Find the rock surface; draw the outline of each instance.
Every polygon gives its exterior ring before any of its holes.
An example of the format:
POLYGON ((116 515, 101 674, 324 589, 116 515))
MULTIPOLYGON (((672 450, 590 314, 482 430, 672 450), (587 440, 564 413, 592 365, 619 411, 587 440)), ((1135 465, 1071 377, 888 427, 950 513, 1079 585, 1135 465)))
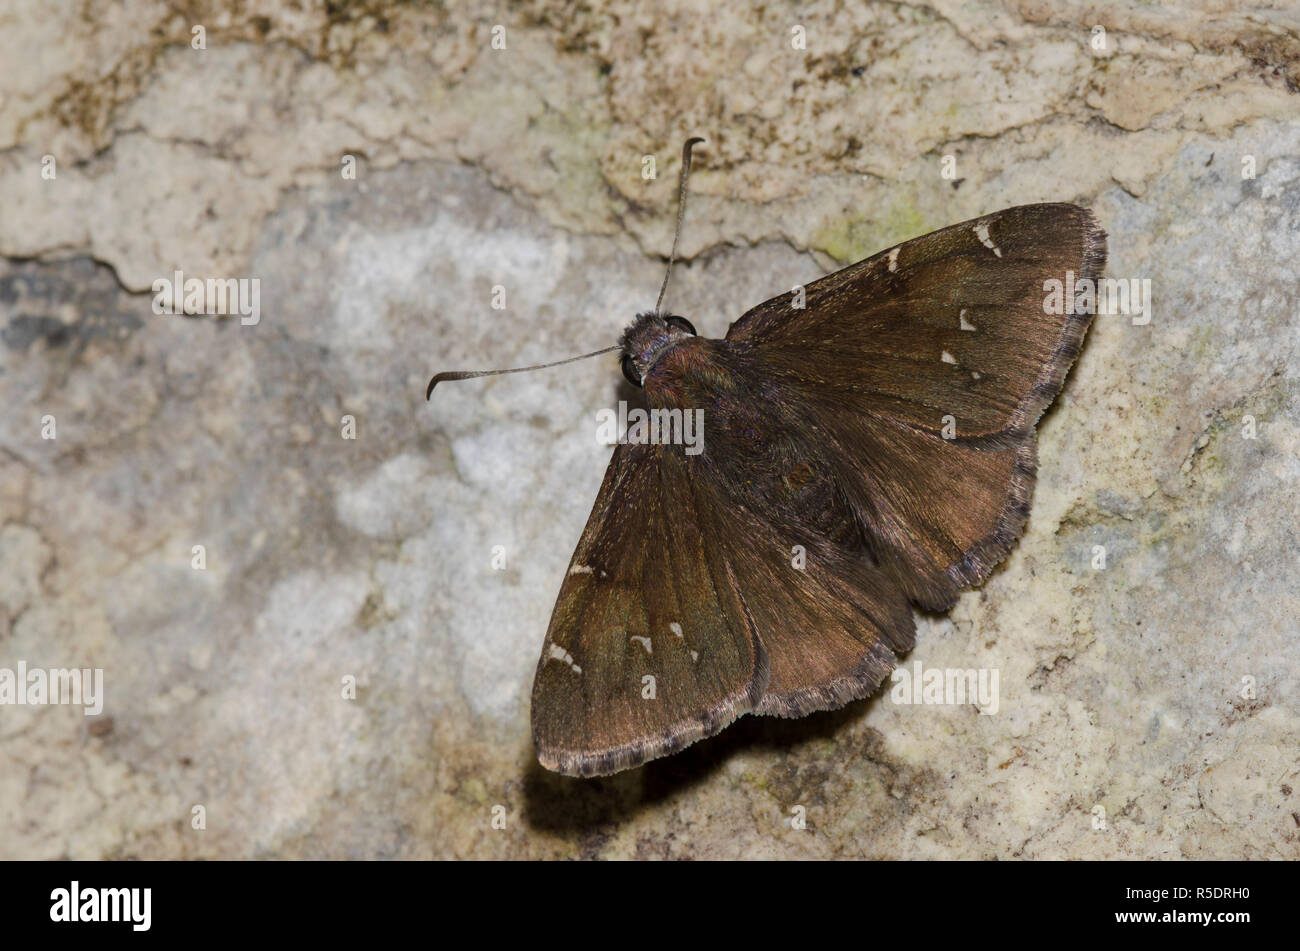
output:
POLYGON ((68 706, 0 706, 0 849, 5 857, 1097 857, 1300 858, 1300 505, 1300 298, 1293 264, 1300 256, 1300 20, 1291 3, 1172 5, 1005 2, 836 5, 706 10, 701 5, 526 3, 501 24, 472 5, 259 3, 237 16, 139 0, 110 8, 20 0, 3 15, 0 44, 0 666, 103 668, 102 717, 68 706), (796 722, 750 718, 677 756, 602 781, 568 781, 535 764, 527 721, 530 680, 554 598, 609 458, 595 437, 596 411, 627 395, 613 359, 444 387, 429 406, 422 389, 432 370, 541 361, 609 345, 636 310, 652 305, 670 240, 679 143, 703 133, 671 305, 712 337, 757 301, 908 237, 1026 200, 1087 203, 1110 233, 1110 276, 1151 280, 1151 322, 1100 316, 1062 397, 1040 424, 1040 475, 1028 531, 1004 567, 946 616, 922 616, 909 665, 999 670, 1000 709, 894 704, 888 694, 796 722), (260 320, 153 314, 151 285, 174 274, 259 280, 260 320))

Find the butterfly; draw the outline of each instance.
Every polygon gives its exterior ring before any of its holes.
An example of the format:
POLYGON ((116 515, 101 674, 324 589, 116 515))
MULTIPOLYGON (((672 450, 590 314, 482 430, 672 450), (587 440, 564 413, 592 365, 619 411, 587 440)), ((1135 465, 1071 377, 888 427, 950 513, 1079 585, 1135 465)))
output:
MULTIPOLYGON (((1009 208, 916 238, 757 305, 732 324, 722 339, 703 339, 687 319, 655 310, 638 314, 617 343, 624 371, 654 412, 703 410, 703 449, 689 454, 682 445, 632 442, 618 444, 560 589, 532 689, 532 731, 539 763, 564 775, 596 776, 631 768, 713 735, 744 714, 798 717, 873 694, 915 640, 913 605, 936 613, 950 609, 962 589, 980 584, 1011 550, 1027 522, 1037 467, 1035 423, 1060 390, 1093 319, 1088 307, 1045 307, 1048 281, 1096 281, 1106 262, 1106 236, 1090 212, 1072 203, 1044 203, 1009 208)), ((683 149, 677 234, 684 208, 693 139, 683 149)), ((469 377, 480 373, 448 373, 430 381, 469 377)))

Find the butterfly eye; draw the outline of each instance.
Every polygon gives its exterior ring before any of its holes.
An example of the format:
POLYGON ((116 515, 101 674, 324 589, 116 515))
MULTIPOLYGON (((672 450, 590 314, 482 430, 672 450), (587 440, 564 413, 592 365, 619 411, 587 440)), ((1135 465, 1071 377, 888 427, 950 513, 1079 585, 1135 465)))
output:
POLYGON ((696 335, 696 331, 693 325, 686 319, 682 317, 673 315, 666 318, 666 323, 670 326, 683 330, 692 335, 696 335))
POLYGON ((624 355, 622 359, 622 371, 626 379, 634 386, 640 388, 642 384, 641 380, 637 374, 635 366, 630 356, 624 355))

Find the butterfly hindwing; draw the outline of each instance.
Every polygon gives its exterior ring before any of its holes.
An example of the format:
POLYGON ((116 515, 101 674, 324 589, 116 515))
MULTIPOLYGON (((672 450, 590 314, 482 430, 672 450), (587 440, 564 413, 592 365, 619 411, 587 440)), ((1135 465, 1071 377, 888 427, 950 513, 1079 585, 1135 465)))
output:
POLYGON ((858 545, 846 545, 808 530, 776 512, 738 508, 718 509, 710 521, 708 535, 717 558, 725 559, 736 581, 744 609, 769 660, 769 682, 755 713, 797 717, 818 710, 833 709, 873 693, 893 668, 897 655, 913 647, 915 623, 908 602, 891 578, 858 545))

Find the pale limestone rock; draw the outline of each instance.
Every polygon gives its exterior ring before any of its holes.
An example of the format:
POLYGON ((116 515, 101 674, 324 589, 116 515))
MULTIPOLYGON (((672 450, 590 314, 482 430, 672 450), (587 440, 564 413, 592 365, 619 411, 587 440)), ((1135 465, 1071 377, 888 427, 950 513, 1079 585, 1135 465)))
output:
POLYGON ((336 15, 275 4, 207 23, 207 50, 191 48, 191 25, 156 3, 53 9, 23 0, 0 36, 0 398, 0 663, 104 668, 108 724, 68 707, 0 707, 0 835, 4 857, 1286 857, 1300 857, 1300 593, 1300 369, 1298 24, 1290 4, 1110 5, 1100 25, 1089 2, 800 6, 809 49, 794 51, 786 9, 666 12, 627 1, 591 12, 538 1, 511 15, 502 52, 471 2, 336 15), (704 134, 671 305, 715 337, 749 305, 913 235, 1026 200, 1083 200, 1110 231, 1110 275, 1151 279, 1155 306, 1149 325, 1101 316, 1061 399, 1040 426, 1040 477, 1027 533, 1002 569, 943 617, 921 617, 910 665, 999 669, 999 712, 872 701, 794 722, 750 718, 683 754, 607 780, 581 783, 546 774, 532 758, 527 699, 550 609, 610 454, 596 442, 596 411, 627 395, 614 359, 445 387, 426 405, 422 388, 433 370, 534 362, 605 346, 656 293, 670 239, 678 147, 687 134, 704 134), (149 287, 179 267, 190 276, 259 278, 262 321, 154 315, 149 287), (803 805, 811 833, 790 829, 792 807, 803 805), (492 806, 506 807, 507 830, 490 828, 492 806), (959 184, 939 176, 945 155, 955 160, 959 184), (494 284, 506 288, 506 310, 489 307, 494 284), (43 416, 57 419, 57 440, 41 439, 43 416))

